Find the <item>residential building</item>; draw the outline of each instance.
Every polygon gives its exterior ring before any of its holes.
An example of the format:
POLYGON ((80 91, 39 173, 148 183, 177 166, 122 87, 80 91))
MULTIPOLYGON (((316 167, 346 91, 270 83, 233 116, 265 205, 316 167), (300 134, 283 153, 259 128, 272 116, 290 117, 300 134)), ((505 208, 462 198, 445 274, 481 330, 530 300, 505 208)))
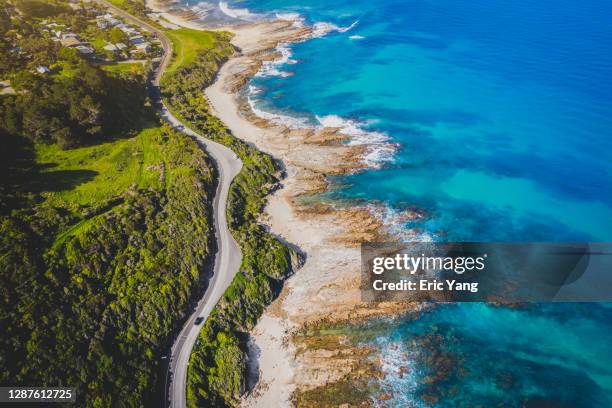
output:
POLYGON ((137 35, 129 38, 129 43, 133 45, 134 45, 140 44, 146 42, 146 39, 141 35, 137 35))
POLYGON ((103 47, 103 48, 105 51, 114 52, 112 53, 118 52, 118 49, 116 45, 112 44, 108 44, 103 47))
POLYGON ((93 48, 89 47, 91 46, 81 45, 77 45, 79 46, 74 47, 78 52, 84 55, 88 56, 93 54, 94 52, 93 48))

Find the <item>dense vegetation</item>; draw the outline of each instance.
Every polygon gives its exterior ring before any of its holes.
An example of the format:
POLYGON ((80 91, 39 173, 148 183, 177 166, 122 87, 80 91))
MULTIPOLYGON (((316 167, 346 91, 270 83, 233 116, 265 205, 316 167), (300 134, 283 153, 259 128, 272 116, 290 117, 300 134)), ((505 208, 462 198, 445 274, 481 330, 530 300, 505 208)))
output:
POLYGON ((203 328, 190 360, 188 376, 188 406, 232 406, 236 404, 236 398, 244 391, 246 376, 245 332, 253 327, 265 308, 277 294, 282 281, 299 261, 298 254, 280 242, 256 222, 265 204, 265 197, 274 189, 278 182, 279 168, 272 158, 231 135, 219 120, 211 114, 202 89, 211 84, 220 64, 234 51, 230 45, 226 36, 217 33, 217 46, 213 49, 200 51, 190 63, 184 63, 162 82, 163 95, 176 114, 193 127, 212 139, 229 147, 242 159, 244 167, 232 185, 228 205, 228 217, 231 229, 242 250, 243 259, 240 271, 222 298, 203 328))
POLYGON ((109 2, 125 10, 134 15, 142 17, 145 15, 145 0, 109 0, 109 2))
POLYGON ((164 127, 144 131, 135 138, 107 144, 96 149, 82 148, 53 155, 78 169, 46 172, 36 175, 39 184, 53 185, 55 177, 73 178, 75 184, 82 181, 78 173, 107 161, 110 173, 134 167, 131 183, 120 196, 115 196, 112 174, 98 173, 83 184, 37 195, 35 203, 0 217, 0 268, 3 272, 0 324, 5 328, 0 348, 1 384, 77 385, 80 401, 89 406, 111 406, 121 401, 130 406, 139 406, 156 397, 160 358, 194 295, 203 291, 202 271, 207 270, 212 248, 209 205, 213 188, 213 179, 207 159, 194 142, 164 127), (81 217, 70 208, 85 209, 86 216, 81 217))
MULTIPOLYGON (((2 55, 1 79, 9 78, 17 93, 0 96, 0 332, 0 386, 20 384, 77 387, 78 406, 153 406, 159 403, 164 375, 160 360, 195 302, 204 291, 214 249, 210 206, 215 185, 212 164, 197 143, 157 121, 147 102, 144 74, 127 72, 106 72, 51 42, 48 48, 41 33, 33 31, 31 39, 41 38, 39 46, 2 55), (39 60, 63 63, 74 75, 39 74, 33 70, 39 60)), ((27 30, 37 30, 37 26, 13 14, 13 19, 0 19, 4 49, 25 48, 27 30)))
POLYGON ((69 10, 65 3, 59 1, 47 0, 21 0, 16 3, 20 12, 26 17, 33 18, 40 18, 54 16, 58 15, 69 10))
MULTIPOLYGON (((158 403, 163 379, 161 359, 194 303, 205 288, 213 247, 210 206, 214 185, 212 164, 195 142, 159 123, 153 114, 144 88, 148 67, 131 65, 96 67, 70 49, 62 47, 43 32, 39 17, 55 19, 95 44, 98 32, 74 16, 64 1, 25 0, 16 14, 11 2, 0 0, 4 13, 0 13, 0 80, 9 79, 15 93, 0 96, 0 265, 0 384, 75 385, 80 406, 146 406, 158 403), (36 73, 40 65, 51 67, 51 73, 36 73)), ((228 208, 229 225, 243 252, 241 270, 203 328, 189 365, 189 405, 232 406, 245 386, 246 366, 245 335, 280 289, 280 283, 298 261, 298 256, 256 223, 267 196, 277 184, 279 170, 273 159, 230 135, 221 122, 211 115, 201 89, 211 82, 221 62, 234 51, 227 34, 179 30, 171 34, 176 53, 170 74, 164 78, 163 95, 178 115, 203 134, 234 149, 245 165, 231 187, 228 208)), ((113 0, 117 5, 142 15, 141 0, 113 0)))
POLYGON ((140 82, 107 75, 101 70, 89 65, 75 55, 76 60, 72 67, 74 75, 69 77, 40 76, 27 71, 16 74, 12 81, 13 88, 18 92, 16 96, 2 100, 2 122, 9 133, 27 138, 32 142, 57 143, 66 148, 99 141, 126 130, 126 126, 135 124, 129 119, 141 117, 144 112, 146 95, 140 82))

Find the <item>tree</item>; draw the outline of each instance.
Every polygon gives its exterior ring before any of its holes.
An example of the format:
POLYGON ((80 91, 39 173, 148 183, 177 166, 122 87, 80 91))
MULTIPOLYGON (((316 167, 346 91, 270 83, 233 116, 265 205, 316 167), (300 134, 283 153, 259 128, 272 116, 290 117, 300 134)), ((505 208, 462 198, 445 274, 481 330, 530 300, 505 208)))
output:
POLYGON ((127 43, 128 41, 128 36, 120 29, 116 27, 115 27, 109 31, 108 36, 109 41, 114 44, 119 43, 127 43))

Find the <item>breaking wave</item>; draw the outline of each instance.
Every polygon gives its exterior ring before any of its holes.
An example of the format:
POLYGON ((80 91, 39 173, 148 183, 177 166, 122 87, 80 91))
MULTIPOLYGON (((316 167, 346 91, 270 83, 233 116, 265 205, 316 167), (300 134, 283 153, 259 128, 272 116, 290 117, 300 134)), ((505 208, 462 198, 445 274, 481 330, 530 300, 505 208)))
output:
POLYGON ((262 17, 257 14, 250 12, 247 8, 241 9, 233 9, 229 7, 227 2, 221 1, 219 3, 219 8, 223 13, 232 18, 237 19, 248 21, 253 21, 258 19, 262 17))
POLYGON ((317 119, 323 127, 339 129, 340 133, 350 136, 348 145, 364 145, 368 147, 367 153, 363 158, 364 163, 373 168, 379 168, 385 163, 392 162, 399 145, 395 143, 391 143, 389 136, 384 133, 364 129, 370 124, 349 119, 345 119, 336 115, 329 115, 321 117, 317 116, 317 119))
POLYGON ((332 32, 344 33, 349 31, 359 23, 359 19, 350 25, 345 27, 341 27, 336 25, 332 23, 324 22, 318 22, 313 25, 311 37, 314 38, 320 38, 325 36, 332 32))

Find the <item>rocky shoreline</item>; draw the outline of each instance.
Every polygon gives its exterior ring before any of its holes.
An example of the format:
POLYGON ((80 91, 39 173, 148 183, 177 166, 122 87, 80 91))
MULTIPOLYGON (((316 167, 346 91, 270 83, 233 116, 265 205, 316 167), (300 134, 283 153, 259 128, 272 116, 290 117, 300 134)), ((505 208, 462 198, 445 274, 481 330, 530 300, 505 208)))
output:
MULTIPOLYGON (((275 234, 300 248, 306 255, 306 262, 286 283, 280 295, 268 309, 252 333, 259 360, 259 382, 252 392, 243 398, 242 405, 248 407, 290 406, 301 393, 339 381, 351 372, 372 371, 371 362, 365 357, 371 352, 354 347, 349 349, 338 343, 335 349, 304 347, 300 336, 307 328, 322 324, 360 321, 375 316, 386 316, 413 309, 414 305, 393 303, 372 305, 362 302, 360 291, 360 242, 396 240, 371 206, 351 206, 317 200, 315 195, 327 191, 330 187, 327 177, 359 171, 367 167, 364 158, 370 146, 366 144, 348 144, 350 137, 336 127, 293 128, 256 115, 243 91, 249 80, 260 71, 264 63, 280 58, 279 45, 308 40, 312 30, 289 21, 278 20, 270 22, 216 28, 234 33, 233 43, 240 51, 223 65, 214 84, 205 91, 213 113, 222 120, 235 136, 248 142, 282 162, 285 175, 281 189, 271 196, 261 221, 275 234)), ((175 24, 197 28, 197 21, 190 19, 186 25, 185 16, 165 12, 164 17, 175 24)), ((397 217, 409 218, 419 216, 411 211, 397 217)))
MULTIPOLYGON (((386 231, 386 225, 366 206, 342 206, 317 200, 314 196, 329 189, 328 176, 345 174, 366 168, 363 158, 368 150, 368 145, 350 145, 345 143, 350 137, 336 128, 316 128, 294 129, 257 116, 242 91, 250 78, 260 70, 263 63, 279 57, 277 50, 278 44, 294 41, 303 41, 309 30, 297 28, 289 22, 279 21, 249 27, 229 28, 236 33, 234 42, 242 51, 223 66, 216 82, 207 92, 212 108, 235 135, 252 143, 261 150, 282 161, 286 175, 281 188, 270 199, 262 222, 270 226, 271 231, 299 247, 307 256, 305 264, 286 283, 279 297, 268 310, 253 332, 255 341, 260 350, 260 381, 254 391, 244 399, 243 405, 249 407, 278 406, 278 397, 282 397, 282 405, 289 406, 299 393, 338 381, 350 372, 357 373, 372 365, 364 356, 370 351, 354 348, 349 352, 311 348, 304 351, 294 337, 306 327, 326 322, 354 322, 375 316, 385 316, 408 310, 412 305, 391 303, 374 305, 362 303, 360 291, 360 243, 367 241, 387 241, 396 239, 386 231), (253 30, 260 32, 266 41, 253 44, 253 30), (331 354, 335 358, 319 358, 331 354)), ((400 216, 413 217, 419 215, 409 212, 400 216)))

